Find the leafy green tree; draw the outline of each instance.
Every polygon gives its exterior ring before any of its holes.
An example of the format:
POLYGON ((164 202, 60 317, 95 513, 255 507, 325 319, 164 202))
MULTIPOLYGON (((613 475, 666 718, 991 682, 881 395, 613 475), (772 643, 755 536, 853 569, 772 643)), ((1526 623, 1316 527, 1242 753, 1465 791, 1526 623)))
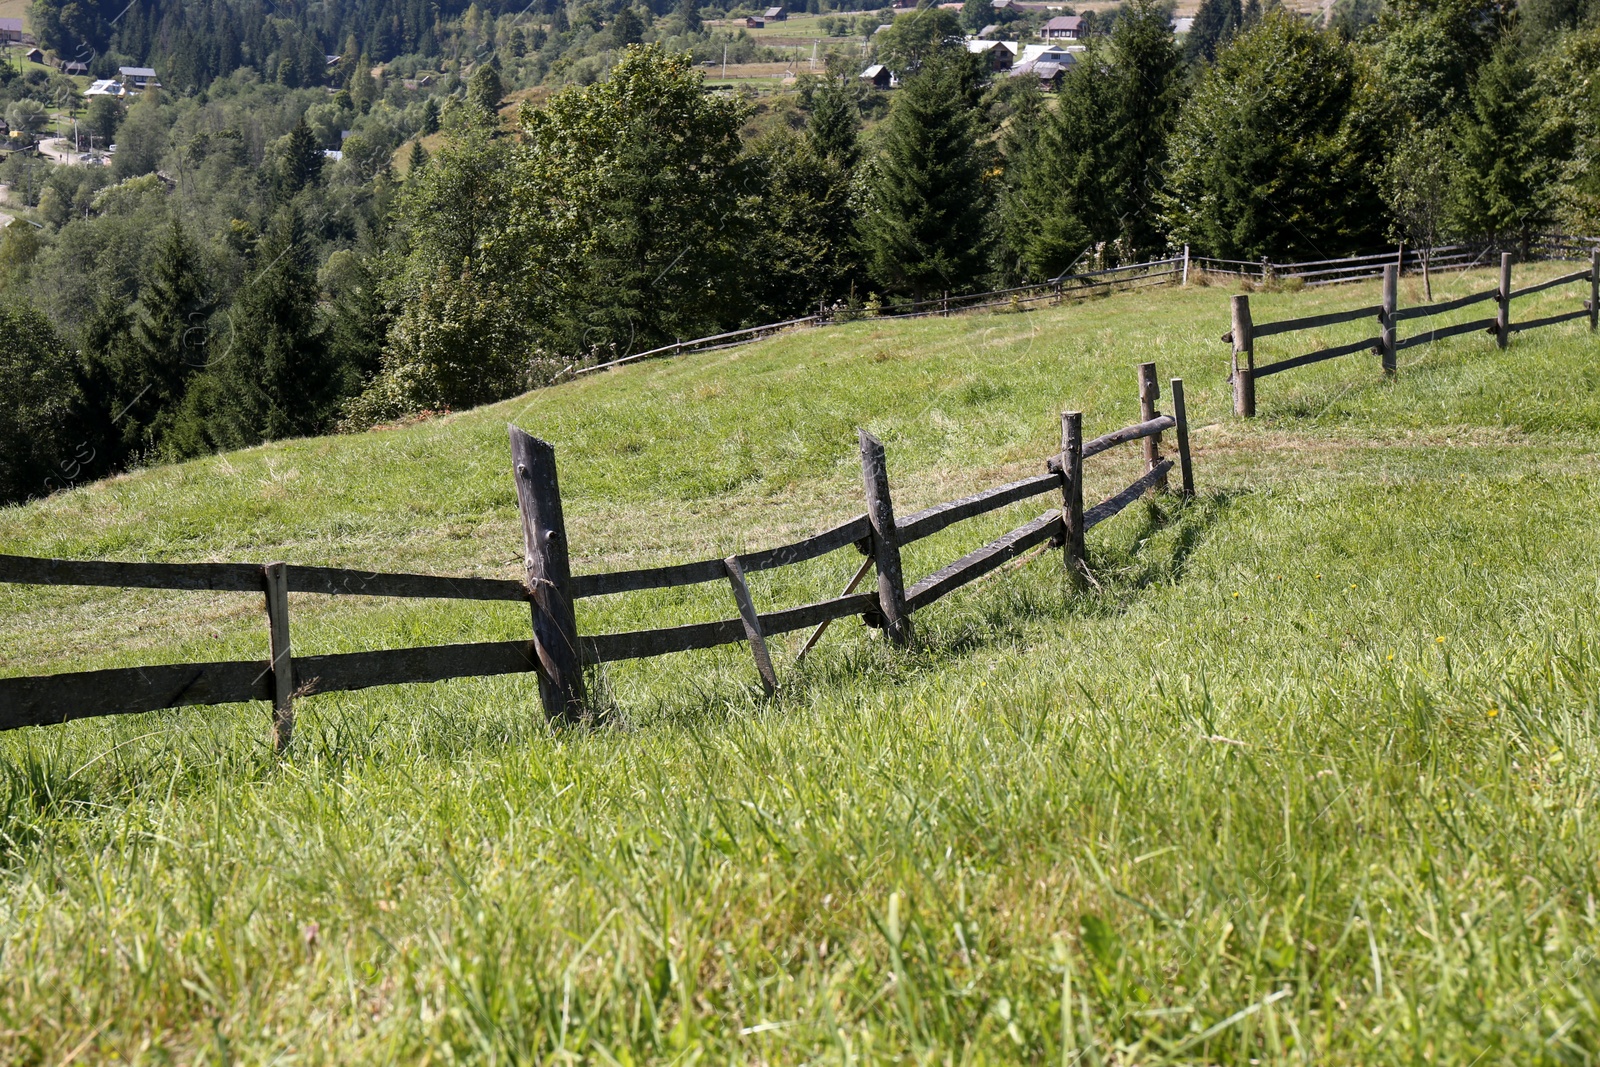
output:
POLYGON ((1469 108, 1457 122, 1455 139, 1459 164, 1454 173, 1450 215, 1460 232, 1502 242, 1514 240, 1525 250, 1532 235, 1553 218, 1560 164, 1568 149, 1560 128, 1549 123, 1550 111, 1519 43, 1513 38, 1503 43, 1480 69, 1469 96, 1469 108))
POLYGON ((516 169, 513 240, 529 250, 528 269, 547 346, 572 355, 604 345, 636 346, 709 333, 743 319, 745 296, 740 281, 749 229, 743 194, 753 186, 742 156, 740 130, 748 111, 742 102, 706 92, 690 57, 649 45, 628 48, 604 83, 561 91, 542 109, 523 108, 523 147, 516 169))
POLYGON ((169 145, 170 116, 164 114, 159 92, 146 91, 129 110, 117 133, 117 152, 112 158, 112 175, 119 180, 154 173, 159 167, 169 145))
POLYGON ((929 7, 901 15, 894 20, 889 29, 873 37, 876 61, 886 66, 903 82, 916 75, 923 65, 935 56, 944 53, 966 56, 961 18, 955 12, 936 7, 929 7))
POLYGON ((13 503, 42 495, 72 483, 99 459, 82 440, 81 395, 72 357, 47 318, 24 302, 8 300, 0 305, 0 394, 7 398, 0 406, 0 503, 13 503))
POLYGON ((889 291, 907 293, 916 299, 942 290, 968 289, 980 274, 987 256, 984 237, 988 197, 984 182, 985 155, 978 145, 976 117, 966 98, 964 57, 936 53, 925 60, 918 74, 903 85, 881 130, 879 153, 873 161, 860 228, 869 274, 889 291))
POLYGON ((987 26, 996 23, 996 14, 992 0, 964 0, 961 12, 961 20, 968 32, 976 34, 987 26))
MULTIPOLYGON (((103 150, 113 143, 124 114, 122 102, 114 97, 101 95, 94 98, 88 106, 85 121, 81 124, 85 133, 93 137, 93 147, 103 150)), ((86 148, 91 146, 86 143, 86 148)))
POLYGON ((1239 258, 1317 258, 1365 249, 1381 240, 1383 212, 1372 176, 1378 170, 1383 124, 1377 93, 1350 46, 1288 14, 1274 13, 1220 51, 1183 108, 1170 142, 1167 188, 1159 195, 1170 240, 1210 254, 1239 258))
POLYGON ((1378 19, 1378 43, 1375 64, 1386 92, 1392 96, 1403 116, 1426 126, 1439 126, 1467 106, 1469 89, 1480 65, 1489 59, 1502 32, 1512 18, 1513 0, 1385 0, 1378 19))
POLYGON ((468 83, 467 94, 468 101, 486 115, 492 118, 498 115, 498 110, 505 95, 504 85, 498 71, 491 64, 482 64, 475 70, 468 83))
POLYGON ((1431 250, 1439 241, 1446 223, 1454 155, 1447 130, 1419 127, 1406 134, 1388 155, 1381 173, 1381 187, 1391 220, 1390 237, 1422 252, 1425 290, 1428 301, 1432 302, 1431 277, 1428 260, 1431 250))
POLYGON ((48 120, 48 113, 45 107, 37 101, 26 97, 11 102, 5 109, 6 123, 13 132, 31 139, 44 127, 48 120))

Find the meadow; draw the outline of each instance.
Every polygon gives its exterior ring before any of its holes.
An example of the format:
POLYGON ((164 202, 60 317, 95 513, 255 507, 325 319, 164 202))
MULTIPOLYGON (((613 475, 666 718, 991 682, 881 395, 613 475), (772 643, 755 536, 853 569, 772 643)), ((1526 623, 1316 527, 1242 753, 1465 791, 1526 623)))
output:
MULTIPOLYGON (((798 667, 799 633, 772 641, 782 690, 765 699, 743 646, 607 666, 590 680, 603 716, 597 727, 548 728, 531 678, 465 681, 305 698, 288 757, 273 755, 265 704, 189 709, 0 734, 0 1061, 99 1063, 1592 1063, 1600 1054, 1596 712, 1600 682, 1600 342, 1578 323, 1518 335, 1505 352, 1480 335, 1407 350, 1389 383, 1370 356, 1347 357, 1262 381, 1252 423, 1228 414, 1226 286, 1193 285, 1022 313, 856 323, 594 376, 504 403, 355 436, 292 441, 123 476, 0 512, 0 552, 82 558, 252 560, 517 577, 522 557, 504 426, 511 421, 555 445, 576 572, 703 558, 790 541, 862 511, 856 426, 882 437, 901 513, 1037 471, 1059 446, 1059 411, 1081 408, 1089 437, 1136 420, 1135 364, 1186 379, 1198 498, 1141 503, 1089 535, 1095 584, 1075 592, 1055 552, 991 576, 916 615, 917 647, 898 651, 855 620, 840 621, 798 667)), ((252 595, 0 587, 0 675, 267 655, 260 600, 252 595)), ((294 596, 296 653, 528 637, 525 607, 294 596)), ((598 633, 734 615, 724 586, 581 601, 579 630, 598 633)), ((836 595, 860 558, 848 551, 750 579, 761 611, 836 595)), ((1046 508, 1040 500, 946 531, 907 550, 909 582, 1046 508)), ((1375 283, 1251 296, 1256 322, 1376 302, 1375 283)), ((1136 449, 1090 460, 1090 501, 1137 474, 1136 449)), ((1438 300, 1493 286, 1491 271, 1436 280, 1438 300)), ((1518 304, 1519 319, 1576 306, 1566 288, 1518 304)), ((1362 336, 1356 324, 1321 331, 1330 345, 1362 336)), ((1299 351, 1272 337, 1257 360, 1299 351)), ((1566 267, 1518 267, 1518 284, 1566 267)))

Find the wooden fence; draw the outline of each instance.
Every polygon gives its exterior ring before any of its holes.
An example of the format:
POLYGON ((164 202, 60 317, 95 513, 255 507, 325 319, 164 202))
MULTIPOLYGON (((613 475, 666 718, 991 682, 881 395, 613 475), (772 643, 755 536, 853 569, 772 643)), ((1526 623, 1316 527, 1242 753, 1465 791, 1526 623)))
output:
POLYGON ((876 318, 920 318, 1005 307, 1025 308, 1038 303, 1059 303, 1068 298, 1186 281, 1188 272, 1187 249, 1184 255, 1088 272, 1070 273, 1036 284, 977 293, 949 295, 921 301, 890 302, 870 312, 860 308, 839 308, 817 314, 669 344, 602 363, 571 369, 573 378, 649 359, 664 358, 695 352, 708 352, 748 344, 786 330, 856 321, 869 316, 876 318))
POLYGON ((258 700, 271 702, 274 739, 280 750, 291 740, 296 697, 386 685, 535 672, 546 716, 567 721, 584 715, 584 666, 747 642, 764 688, 771 693, 779 684, 765 642, 769 635, 813 628, 800 654, 808 652, 832 621, 855 615, 899 645, 911 641, 913 614, 1038 545, 1058 543, 1075 582, 1085 573, 1085 533, 1147 493, 1166 492, 1174 460, 1162 457, 1162 434, 1173 433, 1182 495, 1194 494, 1182 379, 1171 379, 1172 414, 1158 412, 1159 387, 1154 363, 1139 365, 1140 420, 1085 443, 1078 411, 1062 414, 1062 447, 1040 474, 897 518, 892 502, 884 445, 863 429, 859 434, 866 512, 796 543, 717 559, 622 571, 572 575, 553 447, 511 426, 512 465, 524 540, 526 580, 379 573, 281 563, 157 563, 78 561, 0 556, 0 583, 263 593, 269 640, 268 660, 180 663, 0 679, 0 729, 56 724, 82 718, 258 700), (533 639, 302 656, 292 652, 288 593, 525 602, 530 606, 533 639), (573 603, 583 598, 722 581, 727 581, 738 617, 641 631, 588 635, 577 630, 573 603), (909 586, 902 578, 901 548, 958 523, 1045 494, 1060 494, 1061 504, 909 586), (761 614, 752 605, 746 574, 797 564, 853 545, 867 557, 848 585, 833 599, 761 614), (1143 442, 1144 475, 1088 509, 1083 502, 1083 462, 1133 440, 1143 442), (855 591, 869 568, 877 572, 876 592, 855 591))
POLYGON ((1592 332, 1600 325, 1600 251, 1589 250, 1590 267, 1513 291, 1511 253, 1500 254, 1500 282, 1495 288, 1455 299, 1403 309, 1398 306, 1398 264, 1384 266, 1381 304, 1264 324, 1253 323, 1247 294, 1231 297, 1232 327, 1221 339, 1232 344, 1232 378, 1235 415, 1253 417, 1256 411, 1256 384, 1259 379, 1295 368, 1361 352, 1378 355, 1384 375, 1397 373, 1397 353, 1402 349, 1479 331, 1493 334, 1500 348, 1506 348, 1510 334, 1587 317, 1592 332), (1260 338, 1375 318, 1378 332, 1374 336, 1256 366, 1254 344, 1260 338), (1522 322, 1511 321, 1512 300, 1558 286, 1581 283, 1588 284, 1589 294, 1581 309, 1522 322), (1491 300, 1496 301, 1496 315, 1426 331, 1404 339, 1396 339, 1399 322, 1432 317, 1491 300))

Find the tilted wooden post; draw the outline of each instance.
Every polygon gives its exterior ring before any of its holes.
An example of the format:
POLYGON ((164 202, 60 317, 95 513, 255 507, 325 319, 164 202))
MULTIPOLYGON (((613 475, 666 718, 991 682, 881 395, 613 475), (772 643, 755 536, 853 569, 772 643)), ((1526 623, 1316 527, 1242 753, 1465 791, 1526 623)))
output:
POLYGON ((1595 332, 1600 326, 1600 250, 1591 250, 1591 269, 1590 273, 1591 291, 1589 303, 1590 321, 1591 332, 1595 332))
MULTIPOLYGON (((1141 421, 1149 421, 1159 416, 1156 403, 1159 398, 1159 385, 1155 362, 1138 364, 1139 392, 1141 421)), ((1157 433, 1141 440, 1147 472, 1153 471, 1161 461, 1160 442, 1161 435, 1157 433)), ((1159 483, 1151 488, 1150 495, 1168 490, 1164 474, 1159 483)))
POLYGON ((1395 375, 1397 369, 1396 348, 1396 316, 1398 296, 1398 266, 1386 265, 1383 272, 1382 297, 1382 310, 1380 316, 1380 353, 1383 372, 1389 376, 1395 375))
POLYGON ((547 719, 576 720, 584 712, 585 692, 573 604, 570 595, 570 561, 553 447, 512 425, 509 432, 515 482, 524 540, 526 579, 530 592, 535 651, 540 665, 539 684, 541 699, 547 719))
POLYGON ((1232 369, 1235 414, 1241 417, 1255 417, 1255 390, 1253 376, 1253 328, 1247 295, 1236 295, 1231 298, 1232 324, 1231 336, 1233 350, 1232 369))
POLYGON ((724 564, 755 664, 767 696, 772 696, 777 691, 777 680, 759 618, 750 595, 742 567, 736 555, 725 558, 724 564))
POLYGON ((1192 498, 1195 492, 1190 452, 1183 379, 1174 377, 1170 382, 1182 491, 1183 498, 1192 498))
POLYGON ((263 572, 266 606, 269 624, 269 641, 274 699, 272 718, 275 749, 281 754, 291 742, 294 725, 293 695, 296 687, 291 649, 288 600, 287 564, 280 562, 265 565, 263 572))
POLYGON ((1183 251, 1183 260, 1181 286, 1187 287, 1189 281, 1190 261, 1190 246, 1185 243, 1183 251))
POLYGON ((1062 438, 1061 473, 1062 481, 1064 534, 1063 541, 1063 560, 1069 578, 1078 587, 1083 587, 1086 555, 1083 496, 1083 441, 1081 412, 1069 411, 1061 414, 1062 438))
POLYGON ((899 645, 909 644, 912 634, 910 617, 906 609, 899 544, 888 480, 884 445, 865 429, 858 431, 868 516, 872 531, 872 541, 879 591, 879 607, 885 631, 891 641, 899 645))
POLYGON ((1498 347, 1502 349, 1506 348, 1509 339, 1511 292, 1511 275, 1512 253, 1501 253, 1499 296, 1497 300, 1498 308, 1496 323, 1496 339, 1498 347))

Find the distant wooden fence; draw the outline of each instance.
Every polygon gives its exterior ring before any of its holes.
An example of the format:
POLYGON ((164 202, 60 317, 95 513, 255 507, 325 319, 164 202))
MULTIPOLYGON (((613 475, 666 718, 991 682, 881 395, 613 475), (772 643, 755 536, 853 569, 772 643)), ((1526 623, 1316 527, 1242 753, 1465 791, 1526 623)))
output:
POLYGON ((1518 289, 1512 290, 1512 254, 1500 254, 1500 281, 1496 288, 1451 300, 1403 309, 1398 307, 1398 264, 1384 266, 1381 304, 1264 324, 1253 323, 1247 294, 1231 297, 1232 327, 1221 339, 1232 344, 1232 378, 1235 415, 1253 417, 1256 411, 1256 384, 1259 379, 1303 366, 1361 352, 1378 355, 1384 375, 1396 374, 1398 350, 1479 331, 1495 335, 1498 346, 1505 349, 1511 334, 1587 317, 1592 332, 1600 325, 1600 251, 1589 250, 1590 267, 1518 289), (1270 336, 1318 328, 1374 318, 1379 331, 1374 336, 1257 366, 1255 362, 1255 341, 1270 336), (1589 294, 1581 309, 1517 323, 1511 321, 1511 300, 1558 286, 1581 283, 1588 284, 1589 294), (1396 337, 1399 322, 1436 316, 1490 300, 1497 302, 1496 315, 1427 331, 1402 339, 1396 337))
POLYGON ((872 318, 920 318, 1005 307, 1023 308, 1038 303, 1059 303, 1067 299, 1116 289, 1127 290, 1187 280, 1187 253, 1179 257, 1172 257, 1094 271, 1065 274, 1045 282, 1011 288, 967 294, 948 295, 921 301, 890 301, 870 311, 862 307, 838 308, 813 315, 682 341, 569 371, 573 378, 650 359, 665 358, 696 352, 708 352, 748 344, 787 330, 830 325, 872 318))
POLYGON ((605 573, 572 575, 553 447, 513 426, 508 430, 523 534, 526 580, 379 573, 281 563, 156 563, 79 561, 0 556, 0 583, 264 593, 270 652, 268 660, 168 664, 0 679, 0 729, 56 724, 82 718, 258 700, 271 702, 274 737, 280 749, 291 740, 296 697, 386 685, 524 673, 537 674, 544 712, 553 719, 571 720, 585 713, 584 666, 747 641, 765 690, 778 686, 765 638, 814 627, 800 654, 807 653, 832 621, 856 614, 900 645, 910 641, 912 615, 1033 547, 1052 541, 1063 548, 1065 564, 1076 582, 1084 571, 1086 530, 1113 517, 1145 493, 1165 492, 1174 462, 1161 454, 1162 434, 1173 433, 1183 496, 1194 494, 1182 379, 1171 379, 1172 414, 1159 413, 1156 366, 1139 365, 1140 421, 1085 443, 1080 412, 1062 413, 1062 452, 1046 461, 1046 472, 897 518, 894 511, 883 444, 863 429, 859 436, 867 512, 793 544, 711 560, 605 573), (533 639, 302 656, 292 653, 288 593, 524 602, 530 605, 533 639), (573 604, 584 597, 728 581, 738 617, 623 633, 584 635, 577 630, 573 604), (1060 493, 1062 504, 906 588, 902 577, 901 548, 963 521, 1048 493, 1060 493), (754 609, 745 574, 800 563, 851 546, 867 557, 839 597, 763 614, 754 609), (1083 502, 1083 460, 1135 440, 1143 443, 1145 473, 1119 492, 1086 509, 1083 502), (877 570, 877 592, 855 592, 870 567, 877 570))

